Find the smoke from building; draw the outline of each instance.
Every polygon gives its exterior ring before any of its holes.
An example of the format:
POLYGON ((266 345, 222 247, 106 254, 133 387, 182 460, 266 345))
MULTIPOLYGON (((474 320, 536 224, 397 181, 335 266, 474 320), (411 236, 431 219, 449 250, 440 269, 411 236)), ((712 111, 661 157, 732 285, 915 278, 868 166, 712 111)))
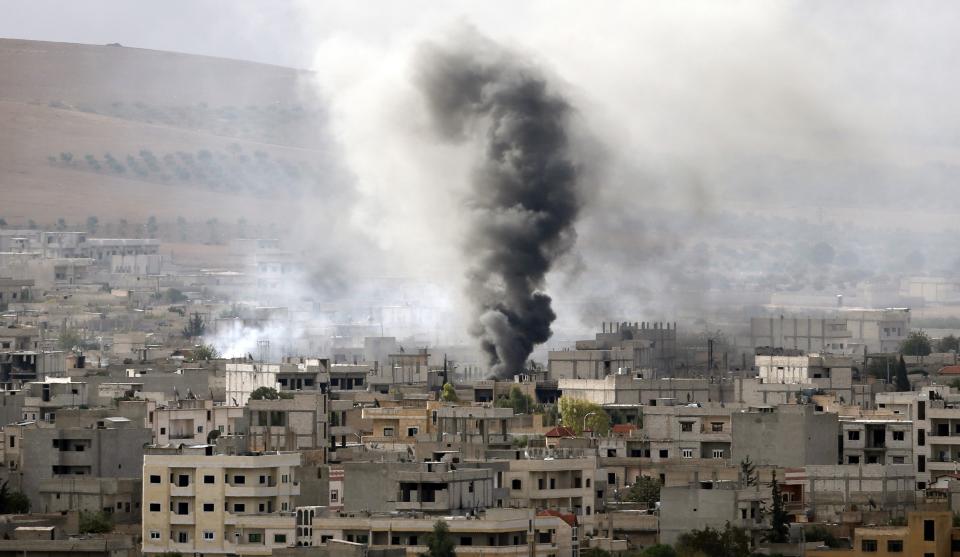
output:
POLYGON ((467 296, 473 307, 471 334, 479 340, 492 373, 501 377, 520 371, 536 345, 547 341, 551 335, 551 323, 557 318, 545 289, 546 276, 558 259, 569 251, 576 238, 575 224, 582 204, 578 189, 578 166, 572 155, 567 130, 572 109, 568 102, 550 86, 543 73, 522 57, 473 32, 458 36, 457 44, 427 44, 419 51, 417 82, 427 102, 435 126, 446 141, 466 143, 477 150, 467 203, 469 222, 462 250, 467 267, 467 296))

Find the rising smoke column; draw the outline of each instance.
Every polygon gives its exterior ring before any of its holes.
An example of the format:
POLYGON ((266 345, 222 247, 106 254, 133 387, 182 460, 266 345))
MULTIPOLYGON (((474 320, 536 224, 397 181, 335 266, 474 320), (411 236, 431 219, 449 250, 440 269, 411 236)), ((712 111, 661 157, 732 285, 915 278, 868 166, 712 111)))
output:
POLYGON ((418 81, 438 130, 450 141, 480 143, 477 166, 473 169, 468 207, 472 210, 464 250, 469 267, 467 273, 467 294, 475 309, 470 333, 479 340, 494 375, 504 377, 522 370, 535 345, 550 339, 550 326, 556 317, 549 296, 544 292, 545 278, 555 261, 570 250, 577 236, 574 227, 580 208, 577 167, 572 157, 567 130, 572 107, 550 87, 540 71, 511 52, 471 32, 465 32, 451 45, 428 44, 420 51, 418 81))

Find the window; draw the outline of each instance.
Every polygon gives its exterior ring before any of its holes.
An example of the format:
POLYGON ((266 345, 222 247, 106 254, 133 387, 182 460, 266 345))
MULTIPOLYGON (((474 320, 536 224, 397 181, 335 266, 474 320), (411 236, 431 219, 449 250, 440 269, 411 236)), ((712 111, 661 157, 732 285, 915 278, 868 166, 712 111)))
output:
POLYGON ((189 514, 189 503, 185 502, 178 502, 177 505, 177 513, 175 514, 181 515, 185 515, 189 514))
POLYGON ((905 439, 905 435, 903 431, 893 431, 892 434, 892 439, 895 441, 902 441, 905 439))
POLYGON ((901 456, 893 456, 891 460, 892 465, 893 464, 904 464, 905 462, 905 457, 901 456))
POLYGON ((612 485, 616 484, 616 474, 614 473, 608 473, 608 477, 607 481, 608 485, 612 485))
POLYGON ((723 422, 712 422, 711 424, 711 428, 713 432, 722 432, 723 430, 723 422))
POLYGON ((15 436, 10 436, 9 438, 10 440, 9 445, 11 448, 15 447, 16 443, 16 439, 15 436))
POLYGON ((203 531, 203 540, 208 541, 213 541, 215 538, 214 532, 212 531, 203 531))
POLYGON ((267 482, 267 476, 263 475, 260 475, 259 478, 259 483, 262 484, 266 484, 267 482))
POLYGON ((863 539, 861 542, 861 548, 862 552, 877 552, 878 545, 876 540, 863 539))
POLYGON ((681 431, 684 432, 692 432, 693 430, 693 422, 681 422, 681 431))
POLYGON ((159 503, 150 503, 149 508, 150 512, 160 512, 161 510, 161 504, 159 503))
POLYGON ((203 506, 203 511, 206 512, 213 512, 215 507, 214 503, 204 503, 203 506))
POLYGON ((920 446, 924 446, 925 444, 925 430, 923 429, 918 429, 917 432, 917 445, 920 446))
POLYGON ((522 484, 520 479, 513 479, 511 483, 511 489, 516 490, 518 490, 522 489, 522 484))
POLYGON ((903 552, 903 540, 887 540, 887 553, 899 553, 903 552))
POLYGON ((233 510, 233 512, 237 513, 241 513, 245 512, 245 504, 241 503, 234 503, 233 510))
POLYGON ((391 545, 400 545, 400 537, 398 536, 392 536, 391 539, 391 545))
POLYGON ((180 531, 182 532, 178 532, 178 534, 177 539, 178 543, 188 543, 188 533, 184 531, 180 531))
POLYGON ((924 420, 926 419, 925 414, 925 401, 918 401, 918 419, 920 420, 924 420))
POLYGON ((160 538, 160 532, 155 530, 151 530, 150 532, 150 536, 149 536, 151 540, 159 540, 160 538))
POLYGON ((287 542, 287 539, 286 534, 274 534, 274 543, 277 544, 283 544, 287 542))
POLYGON ((860 439, 860 432, 858 431, 848 431, 848 440, 852 441, 856 441, 860 439))
POLYGON ((383 436, 386 437, 393 437, 394 435, 394 428, 392 427, 385 427, 383 430, 383 436))
POLYGON ((713 459, 723 459, 724 457, 724 450, 722 449, 713 449, 712 454, 713 459))
POLYGON ((176 484, 180 487, 185 487, 189 486, 189 475, 185 475, 181 474, 178 478, 178 484, 176 484))
POLYGON ((460 539, 460 545, 463 546, 471 546, 472 544, 472 537, 466 536, 461 536, 460 539))
POLYGON ((416 546, 418 541, 418 537, 414 535, 411 535, 409 539, 409 545, 416 546))
POLYGON ((659 452, 659 457, 662 458, 668 458, 669 452, 667 449, 660 449, 659 452))
MULTIPOLYGON (((917 472, 925 472, 926 467, 925 464, 926 464, 925 455, 918 455, 917 460, 917 472)), ((918 489, 922 489, 918 485, 918 489)))
POLYGON ((418 433, 418 428, 416 427, 411 427, 407 428, 407 436, 410 437, 414 437, 419 434, 418 433))
POLYGON ((197 426, 197 433, 203 433, 203 426, 197 426))
POLYGON ((235 475, 233 479, 233 483, 236 484, 240 485, 245 484, 245 476, 241 475, 235 475))
POLYGON ((334 503, 339 501, 338 500, 339 496, 338 490, 334 489, 330 491, 330 502, 334 503))
POLYGON ((248 536, 248 542, 253 543, 262 543, 262 534, 258 533, 249 533, 248 536))
POLYGON ((282 474, 281 477, 281 483, 289 483, 289 475, 287 474, 282 474))
POLYGON ((160 429, 160 433, 161 435, 165 435, 166 433, 166 429, 165 427, 161 427, 160 429))
POLYGON ((215 482, 215 476, 213 475, 204 475, 203 478, 203 483, 206 484, 214 484, 215 482))
POLYGON ((159 475, 150 475, 150 483, 153 484, 160 484, 161 482, 161 476, 159 475))
POLYGON ((923 526, 924 530, 924 541, 935 541, 935 520, 924 520, 923 526))
POLYGON ((681 449, 682 453, 682 458, 686 459, 690 459, 693 458, 693 449, 691 448, 683 448, 681 449))
POLYGON ((860 457, 857 455, 848 455, 847 459, 847 463, 850 464, 858 464, 860 461, 860 457))

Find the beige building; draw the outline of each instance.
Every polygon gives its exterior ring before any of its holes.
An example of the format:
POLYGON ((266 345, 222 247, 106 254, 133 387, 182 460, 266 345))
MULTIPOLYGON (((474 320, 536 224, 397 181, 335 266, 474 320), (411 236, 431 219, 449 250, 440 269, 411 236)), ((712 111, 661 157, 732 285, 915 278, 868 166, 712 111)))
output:
POLYGON ((238 432, 238 424, 243 418, 244 408, 215 404, 213 400, 191 399, 182 399, 174 401, 169 401, 165 407, 159 407, 148 414, 148 427, 152 428, 154 435, 154 442, 161 445, 171 443, 193 445, 206 444, 212 431, 217 431, 219 435, 230 435, 238 432))
POLYGON ((197 446, 178 449, 151 448, 144 457, 143 474, 143 516, 142 525, 143 553, 149 555, 171 552, 197 554, 270 555, 273 549, 294 545, 296 522, 293 499, 301 492, 294 472, 301 462, 301 455, 297 453, 274 453, 245 456, 214 455, 212 446, 197 446))

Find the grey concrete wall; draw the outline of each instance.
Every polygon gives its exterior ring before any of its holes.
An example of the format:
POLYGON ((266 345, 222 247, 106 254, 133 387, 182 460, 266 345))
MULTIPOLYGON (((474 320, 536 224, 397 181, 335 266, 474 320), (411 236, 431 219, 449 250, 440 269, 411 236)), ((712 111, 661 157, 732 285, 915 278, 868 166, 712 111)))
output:
POLYGON ((812 464, 837 464, 839 425, 837 413, 815 413, 812 405, 798 406, 781 406, 771 413, 749 412, 737 412, 732 415, 732 462, 737 463, 748 457, 756 464, 796 467, 812 464))

